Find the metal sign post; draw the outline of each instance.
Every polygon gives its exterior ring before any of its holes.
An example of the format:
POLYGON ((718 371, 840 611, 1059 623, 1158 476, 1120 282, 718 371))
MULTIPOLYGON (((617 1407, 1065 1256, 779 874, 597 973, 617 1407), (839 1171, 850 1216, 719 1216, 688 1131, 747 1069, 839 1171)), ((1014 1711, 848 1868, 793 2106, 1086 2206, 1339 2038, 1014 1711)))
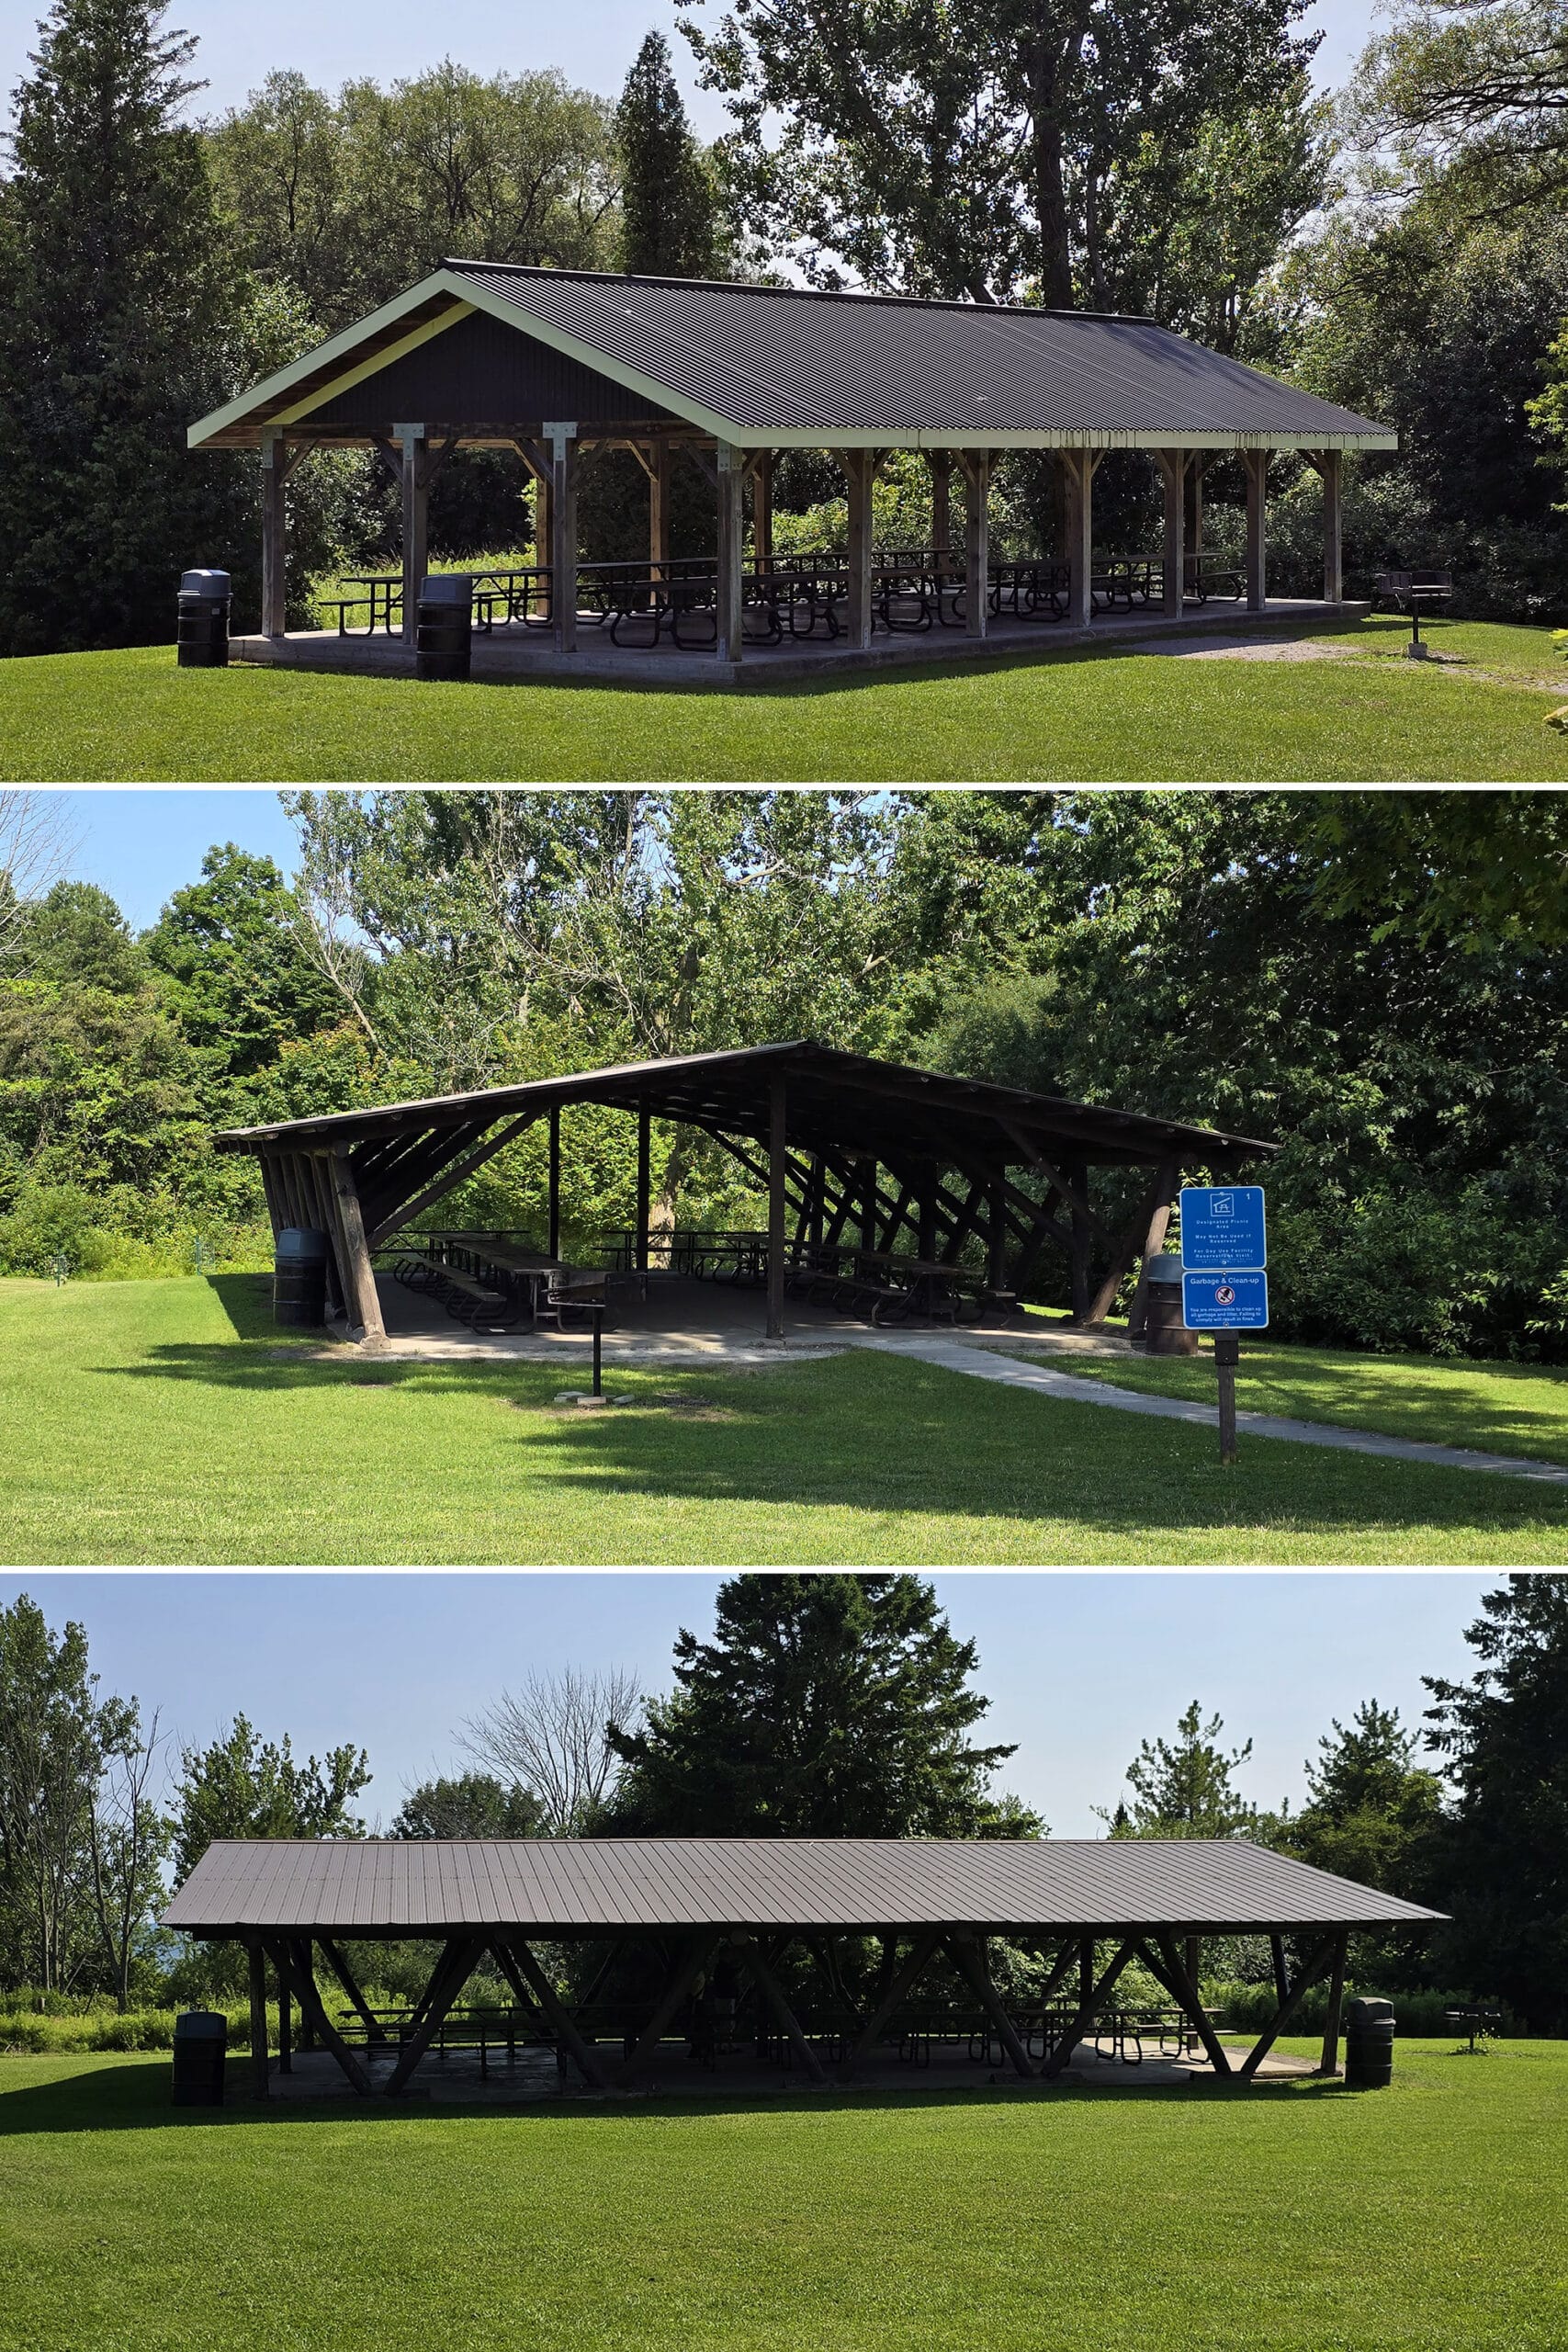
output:
POLYGON ((1258 1186, 1185 1187, 1180 1193, 1183 1321, 1188 1329, 1213 1332, 1218 1391, 1221 1463, 1229 1467, 1237 1460, 1235 1395, 1240 1330, 1267 1329, 1269 1320, 1264 1194, 1258 1186))

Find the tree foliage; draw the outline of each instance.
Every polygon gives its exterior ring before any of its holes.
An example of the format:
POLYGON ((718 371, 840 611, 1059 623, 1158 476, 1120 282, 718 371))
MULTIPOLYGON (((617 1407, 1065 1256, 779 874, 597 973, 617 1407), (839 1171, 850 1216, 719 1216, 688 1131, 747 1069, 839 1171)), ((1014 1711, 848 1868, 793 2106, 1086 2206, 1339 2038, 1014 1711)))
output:
POLYGON ((203 1749, 182 1748, 180 1778, 175 1792, 175 1860, 178 1876, 186 1877, 214 1839, 261 1838, 293 1838, 363 1837, 365 1824, 348 1809, 371 1778, 367 1752, 348 1742, 329 1750, 323 1759, 296 1760, 288 1733, 278 1741, 263 1741, 245 1716, 237 1713, 228 1732, 203 1749))
MULTIPOLYGON (((1216 125, 1236 125, 1254 108, 1311 113, 1302 70, 1315 43, 1296 36, 1297 0, 1222 0, 1217 13, 1180 0, 1090 9, 1067 0, 1021 10, 1010 0, 958 7, 929 0, 856 1, 826 16, 804 0, 740 0, 712 31, 694 17, 702 0, 682 0, 687 34, 703 62, 705 85, 723 94, 735 126, 726 151, 753 225, 826 285, 854 277, 876 288, 950 298, 1002 299, 1027 285, 1050 307, 1122 307, 1119 264, 1174 296, 1181 276, 1149 272, 1150 251, 1200 209, 1216 125)), ((1300 215, 1301 173, 1275 185, 1275 244, 1300 215)), ((1269 200, 1250 149, 1242 160, 1250 209, 1269 200)))
POLYGON ((1251 1758, 1251 1739, 1228 1753, 1221 1744, 1224 1724, 1217 1713, 1205 1723, 1196 1700, 1178 1720, 1175 1739, 1144 1740, 1125 1776, 1134 1796, 1131 1806, 1122 1802, 1110 1817, 1113 1837, 1218 1838, 1248 1834, 1257 1826, 1258 1808, 1244 1799, 1235 1785, 1235 1772, 1251 1758))
POLYGON ((791 1575, 732 1577, 719 1589, 713 1639, 704 1642, 682 1628, 674 1645, 674 1692, 649 1702, 643 1727, 616 1726, 610 1742, 625 1767, 611 1815, 617 1830, 675 1835, 975 1837, 1005 1822, 1005 1835, 1026 1834, 1032 1817, 996 1810, 988 1782, 1012 1747, 970 1743, 989 1702, 972 1687, 976 1648, 954 1637, 928 1582, 908 1575, 791 1575))
POLYGON ((717 193, 708 163, 692 131, 671 67, 668 44, 660 32, 649 31, 628 74, 616 112, 615 129, 621 172, 620 266, 629 274, 709 279, 719 275, 722 245, 717 193))
POLYGON ((1458 1917, 1452 1948, 1477 1991, 1502 1995, 1540 2033, 1559 2034, 1568 2026, 1568 1576, 1517 1575, 1483 1599, 1483 1615, 1466 1632, 1482 1665, 1468 1682, 1425 1677, 1434 1702, 1427 1712, 1430 1744, 1443 1758, 1456 1791, 1454 1817, 1441 1853, 1442 1878, 1458 1917))
POLYGON ((543 1808, 528 1791, 507 1784, 491 1774, 470 1771, 459 1775, 437 1776, 410 1790, 391 1825, 390 1835, 400 1838, 524 1838, 542 1833, 543 1808))

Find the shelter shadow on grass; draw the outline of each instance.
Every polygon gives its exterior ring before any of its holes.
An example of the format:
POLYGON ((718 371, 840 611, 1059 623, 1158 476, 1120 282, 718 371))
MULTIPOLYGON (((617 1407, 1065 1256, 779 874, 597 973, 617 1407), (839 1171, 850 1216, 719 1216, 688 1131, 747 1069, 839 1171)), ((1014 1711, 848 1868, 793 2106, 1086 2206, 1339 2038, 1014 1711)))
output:
POLYGON ((341 1363, 248 1347, 191 1342, 153 1347, 146 1363, 99 1366, 103 1375, 140 1382, 195 1382, 259 1394, 380 1388, 432 1400, 433 1420, 420 1441, 432 1460, 440 1453, 439 1412, 445 1400, 488 1401, 537 1419, 534 1427, 499 1420, 490 1437, 495 1466, 590 1498, 851 1509, 869 1513, 1032 1521, 1062 1517, 1120 1537, 1149 1528, 1289 1528, 1305 1534, 1431 1527, 1504 1532, 1545 1524, 1568 1528, 1568 1494, 1496 1476, 1265 1440, 1247 1440, 1238 1466, 1221 1471, 1212 1430, 1000 1388, 912 1361, 859 1351, 760 1371, 612 1371, 609 1385, 632 1401, 598 1414, 550 1408, 565 1366, 402 1362, 349 1356, 341 1363), (658 1393, 709 1396, 711 1412, 673 1411, 656 1403, 658 1393))
MULTIPOLYGON (((139 2063, 109 2066, 84 2064, 82 2072, 13 2090, 6 2088, 4 2060, 0 2058, 0 2139, 28 2135, 262 2124, 274 2127, 331 2127, 347 2119, 369 2124, 476 2117, 562 2123, 600 2114, 621 2124, 691 2117, 838 2111, 894 2112, 1035 2103, 1093 2105, 1125 2097, 1157 2104, 1359 2096, 1340 2081, 1311 2076, 1171 2086, 979 2083, 961 2088, 888 2090, 876 2086, 739 2094, 585 2096, 539 2101, 434 2098, 419 2088, 392 2099, 342 2094, 312 2098, 236 2099, 232 2083, 223 2109, 175 2108, 172 2105, 172 2064, 166 2052, 139 2063)), ((230 2076, 248 2064, 245 2052, 230 2051, 230 2076)))

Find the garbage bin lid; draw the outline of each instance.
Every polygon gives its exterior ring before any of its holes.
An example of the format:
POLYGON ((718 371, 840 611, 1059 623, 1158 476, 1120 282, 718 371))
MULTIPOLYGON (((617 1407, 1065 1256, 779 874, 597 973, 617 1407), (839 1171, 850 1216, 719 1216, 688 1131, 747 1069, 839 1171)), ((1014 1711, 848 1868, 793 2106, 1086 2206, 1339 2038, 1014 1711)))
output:
POLYGON ((226 570, 188 570, 182 575, 179 593, 215 597, 228 597, 231 593, 231 575, 226 570))
POLYGON ((1151 1256, 1145 1262, 1144 1269, 1145 1279, 1150 1283, 1177 1285, 1180 1283, 1183 1269, 1180 1258, 1171 1252, 1151 1256))
POLYGON ((468 603, 472 600, 474 583, 472 575, 448 574, 445 575, 427 575, 422 583, 420 594, 423 601, 436 603, 468 603))
POLYGON ((222 2013, 196 2009, 180 2013, 175 2021, 175 2033, 176 2039, 227 2040, 228 2019, 222 2013))

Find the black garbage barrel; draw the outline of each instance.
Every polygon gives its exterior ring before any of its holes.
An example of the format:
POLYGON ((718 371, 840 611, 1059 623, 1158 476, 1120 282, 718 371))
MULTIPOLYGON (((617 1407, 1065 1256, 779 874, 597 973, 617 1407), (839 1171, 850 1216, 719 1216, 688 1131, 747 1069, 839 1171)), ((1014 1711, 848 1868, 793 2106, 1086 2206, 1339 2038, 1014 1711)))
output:
POLYGON ((428 575, 421 586, 416 610, 416 675, 421 679, 449 682, 467 682, 470 676, 471 658, 473 579, 468 575, 428 575))
POLYGON ((1176 1255, 1166 1253, 1148 1259, 1141 1277, 1134 1315, 1134 1344, 1154 1355, 1190 1355, 1198 1352, 1198 1334, 1185 1329, 1182 1318, 1181 1261, 1176 1255))
POLYGON ((178 597, 177 666, 201 667, 228 665, 231 579, 227 571, 192 570, 183 574, 178 597))
POLYGON ((181 2014, 175 2020, 173 2051, 173 2104, 177 2107, 220 2107, 223 2106, 227 2020, 221 2013, 192 2009, 181 2014))
POLYGON ((327 1235, 317 1229, 290 1227, 278 1232, 275 1250, 274 1311, 276 1323, 290 1328, 320 1329, 325 1322, 327 1235))
POLYGON ((1362 1997, 1352 2000, 1346 2009, 1346 2055, 1345 2080, 1348 2086, 1369 2088, 1388 2086, 1392 2079, 1395 2021, 1393 2005, 1385 1999, 1362 1997))

